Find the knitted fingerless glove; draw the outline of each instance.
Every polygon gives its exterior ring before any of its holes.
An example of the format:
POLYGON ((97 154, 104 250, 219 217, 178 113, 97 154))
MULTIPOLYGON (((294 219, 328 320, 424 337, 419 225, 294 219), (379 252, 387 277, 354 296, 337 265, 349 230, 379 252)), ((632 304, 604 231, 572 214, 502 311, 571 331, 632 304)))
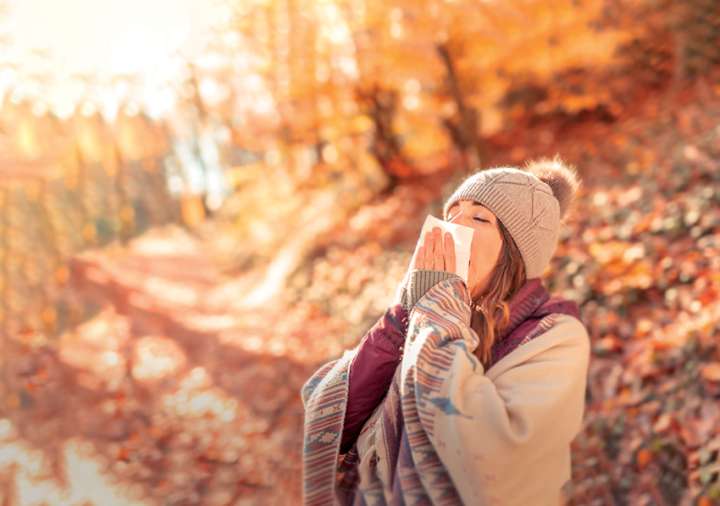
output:
POLYGON ((399 292, 394 303, 401 303, 409 312, 417 301, 431 288, 436 284, 447 279, 460 276, 452 272, 426 269, 413 269, 410 273, 405 284, 399 292))

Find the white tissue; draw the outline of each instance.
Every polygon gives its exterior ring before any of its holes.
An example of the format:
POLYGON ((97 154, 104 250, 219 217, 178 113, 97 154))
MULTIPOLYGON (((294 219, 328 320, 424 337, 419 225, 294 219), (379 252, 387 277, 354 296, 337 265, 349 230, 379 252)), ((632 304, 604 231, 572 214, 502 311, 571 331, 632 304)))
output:
MULTIPOLYGON (((422 228, 418 240, 419 245, 423 245, 425 234, 431 231, 436 226, 441 228, 441 230, 448 232, 452 235, 454 244, 456 263, 456 268, 454 272, 458 275, 468 284, 468 280, 469 262, 471 254, 471 246, 474 230, 473 228, 466 226, 447 222, 428 214, 422 228)), ((417 246, 410 264, 413 265, 417 249, 417 246)))

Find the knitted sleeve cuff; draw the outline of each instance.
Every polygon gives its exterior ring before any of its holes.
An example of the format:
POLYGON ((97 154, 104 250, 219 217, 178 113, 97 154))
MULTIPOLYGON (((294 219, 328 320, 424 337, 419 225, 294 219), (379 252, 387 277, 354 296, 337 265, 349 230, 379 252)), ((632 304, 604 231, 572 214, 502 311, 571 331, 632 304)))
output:
POLYGON ((411 271, 403 296, 402 304, 409 311, 420 298, 431 288, 436 284, 447 279, 460 276, 452 272, 426 269, 415 269, 411 271))

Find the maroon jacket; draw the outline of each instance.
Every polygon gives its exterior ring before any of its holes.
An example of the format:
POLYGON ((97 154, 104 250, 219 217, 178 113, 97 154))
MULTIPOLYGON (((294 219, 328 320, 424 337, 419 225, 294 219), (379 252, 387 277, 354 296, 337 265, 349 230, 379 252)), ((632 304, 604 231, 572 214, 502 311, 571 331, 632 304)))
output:
POLYGON ((400 303, 390 306, 363 337, 357 353, 350 365, 348 401, 340 449, 340 453, 345 453, 351 448, 358 436, 362 427, 388 391, 395 369, 400 363, 407 325, 408 311, 400 303))
MULTIPOLYGON (((352 448, 363 426, 374 410, 383 399, 390 385, 394 373, 402 358, 402 350, 408 323, 409 311, 401 303, 390 306, 362 338, 358 351, 350 365, 348 401, 340 449, 340 453, 346 453, 352 448)), ((508 325, 498 337, 492 349, 492 360, 487 369, 513 350, 544 316, 553 313, 569 314, 579 319, 579 309, 576 302, 556 297, 551 297, 543 285, 540 278, 534 278, 527 281, 510 300, 510 321, 508 325)))

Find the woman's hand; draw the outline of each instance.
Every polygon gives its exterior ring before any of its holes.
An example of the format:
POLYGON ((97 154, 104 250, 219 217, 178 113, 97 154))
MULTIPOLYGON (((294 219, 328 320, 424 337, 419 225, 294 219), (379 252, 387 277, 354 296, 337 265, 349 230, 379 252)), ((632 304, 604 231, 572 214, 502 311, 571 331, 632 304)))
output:
POLYGON ((393 304, 401 303, 409 311, 420 298, 433 286, 437 283, 456 275, 456 261, 453 237, 449 232, 443 233, 442 229, 436 226, 418 240, 406 274, 396 293, 393 304))
POLYGON ((422 269, 455 272, 456 266, 456 260, 452 235, 448 232, 444 232, 438 227, 434 227, 431 231, 426 233, 422 244, 418 243, 419 247, 416 251, 411 264, 411 269, 422 269))

